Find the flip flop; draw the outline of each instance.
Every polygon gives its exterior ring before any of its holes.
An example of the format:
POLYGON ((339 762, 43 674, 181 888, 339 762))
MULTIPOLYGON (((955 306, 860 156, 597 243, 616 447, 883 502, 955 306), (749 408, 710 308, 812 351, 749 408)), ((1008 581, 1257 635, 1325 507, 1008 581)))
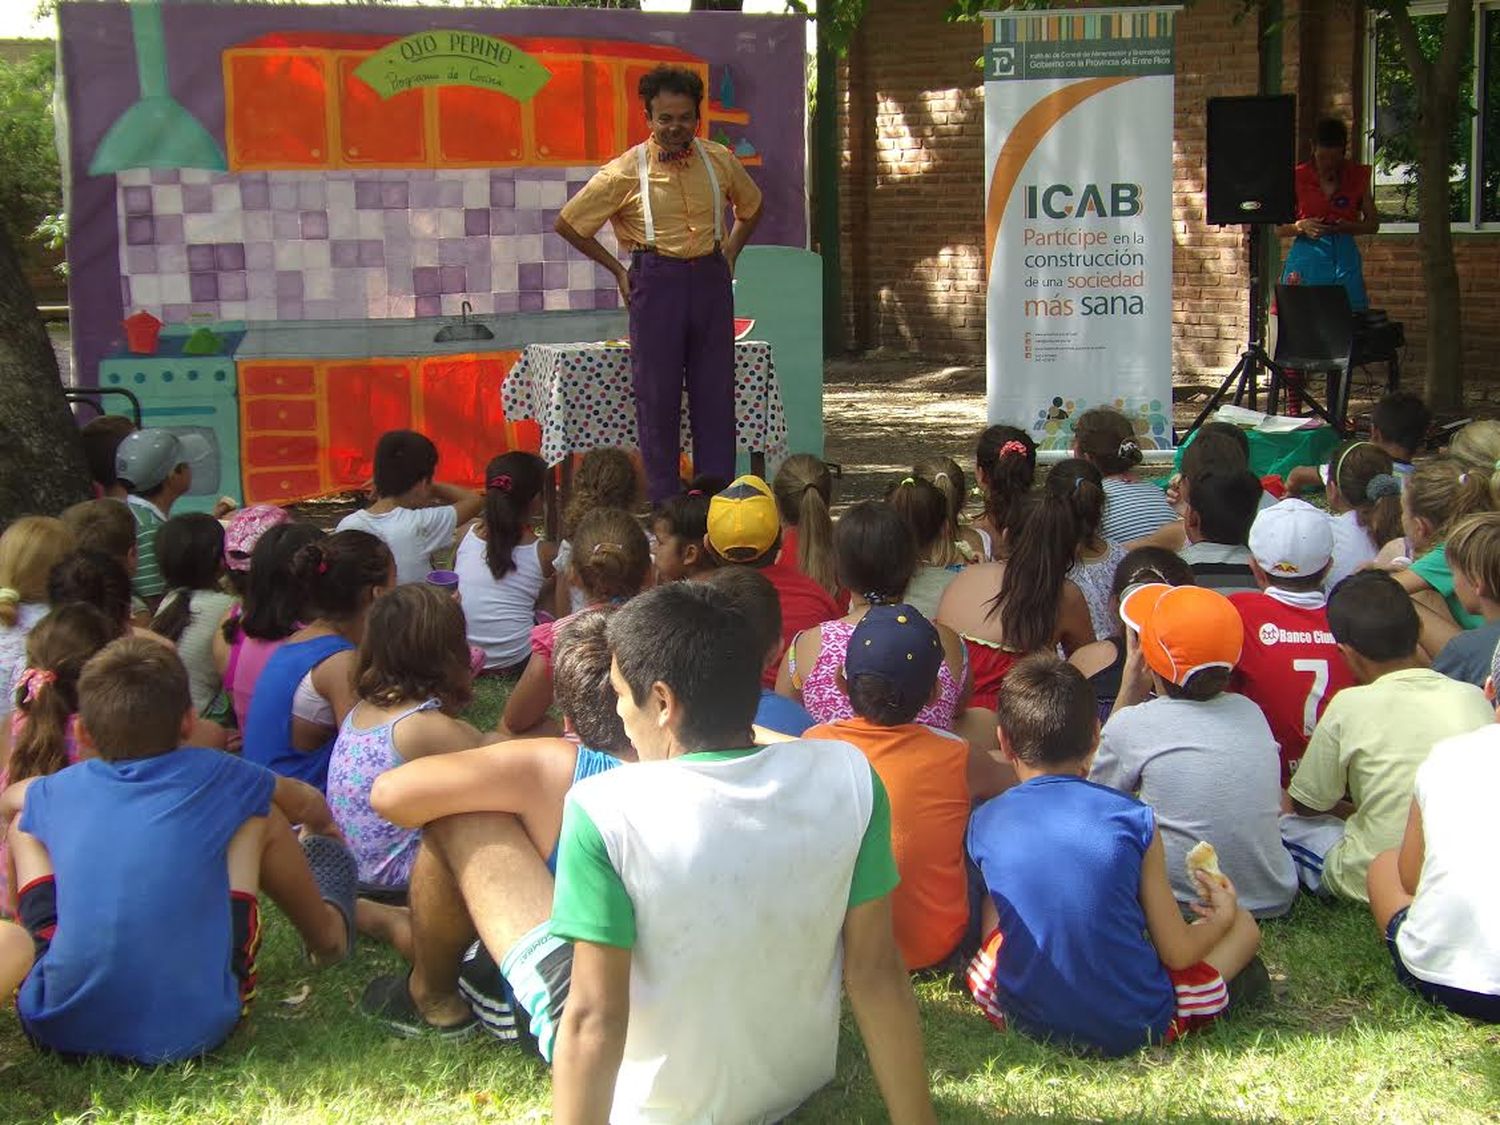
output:
POLYGON ((343 953, 333 964, 347 960, 352 953, 357 935, 355 920, 355 903, 358 885, 358 866, 354 855, 344 843, 330 836, 310 835, 303 838, 301 846, 322 899, 337 909, 345 920, 347 939, 343 953))
POLYGON ((394 1034, 405 1038, 432 1037, 447 1040, 465 1039, 479 1030, 481 1024, 471 1011, 467 1019, 457 1024, 448 1026, 434 1025, 426 1020, 409 994, 409 976, 388 975, 375 978, 369 982, 357 1006, 362 1014, 381 1023, 394 1034))

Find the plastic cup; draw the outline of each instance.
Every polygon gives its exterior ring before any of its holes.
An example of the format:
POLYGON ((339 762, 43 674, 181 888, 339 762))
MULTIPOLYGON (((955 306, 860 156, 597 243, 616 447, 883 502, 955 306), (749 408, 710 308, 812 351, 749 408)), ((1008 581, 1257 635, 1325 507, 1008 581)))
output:
POLYGON ((449 570, 431 570, 426 577, 427 584, 443 589, 451 593, 456 593, 459 586, 459 576, 456 572, 449 570))

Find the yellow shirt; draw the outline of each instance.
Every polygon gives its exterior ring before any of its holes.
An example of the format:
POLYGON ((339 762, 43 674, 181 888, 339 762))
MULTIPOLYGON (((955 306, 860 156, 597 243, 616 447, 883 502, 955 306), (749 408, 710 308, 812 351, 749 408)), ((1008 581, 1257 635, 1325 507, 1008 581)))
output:
POLYGON ((1473 731, 1495 721, 1494 712, 1480 689, 1424 668, 1389 672, 1368 685, 1348 687, 1334 695, 1317 725, 1288 790, 1292 799, 1311 809, 1328 810, 1348 794, 1355 806, 1342 839, 1324 856, 1323 885, 1341 897, 1368 903, 1366 877, 1370 863, 1379 852, 1400 846, 1408 816, 1416 771, 1437 741, 1473 731))
MULTIPOLYGON (((665 163, 658 158, 661 151, 654 139, 648 139, 648 177, 658 253, 677 258, 699 258, 714 251, 714 206, 723 207, 726 196, 738 221, 756 216, 762 204, 762 192, 727 147, 704 139, 702 146, 718 177, 721 197, 715 201, 707 169, 695 150, 683 159, 665 163)), ((612 223, 623 251, 646 247, 644 210, 641 204, 636 152, 634 146, 604 166, 562 209, 560 217, 580 235, 593 236, 608 221, 612 223)))

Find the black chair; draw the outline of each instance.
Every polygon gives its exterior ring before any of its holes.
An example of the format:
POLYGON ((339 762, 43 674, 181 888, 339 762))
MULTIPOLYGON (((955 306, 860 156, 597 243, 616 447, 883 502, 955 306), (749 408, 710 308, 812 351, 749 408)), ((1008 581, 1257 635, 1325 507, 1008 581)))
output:
MULTIPOLYGON (((1314 286, 1277 284, 1276 291, 1278 330, 1274 360, 1279 367, 1299 372, 1304 377, 1322 372, 1327 378, 1327 408, 1303 391, 1302 396, 1311 410, 1340 432, 1346 431, 1349 393, 1349 369, 1354 337, 1354 317, 1345 288, 1341 285, 1314 286)), ((1280 376, 1273 370, 1269 398, 1269 413, 1277 414, 1282 384, 1280 376)))
POLYGON ((143 422, 141 405, 137 396, 126 388, 97 388, 72 388, 64 391, 64 399, 71 407, 88 406, 101 416, 106 413, 100 398, 105 395, 115 395, 125 398, 129 403, 133 420, 137 429, 142 428, 143 422))

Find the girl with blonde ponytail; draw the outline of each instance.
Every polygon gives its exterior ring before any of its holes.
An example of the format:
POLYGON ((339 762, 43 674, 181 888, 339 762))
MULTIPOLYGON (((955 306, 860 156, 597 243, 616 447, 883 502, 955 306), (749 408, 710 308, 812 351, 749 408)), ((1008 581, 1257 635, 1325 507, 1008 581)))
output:
POLYGON ((0 536, 0 701, 0 758, 3 758, 6 726, 3 721, 13 707, 7 691, 17 668, 23 662, 28 634, 47 612, 47 589, 49 576, 54 566, 75 549, 74 535, 60 519, 30 515, 16 520, 0 536))
MULTIPOLYGON (((6 690, 13 707, 8 725, 13 748, 6 768, 0 775, 0 792, 11 783, 54 774, 80 759, 81 753, 75 731, 78 702, 77 684, 84 665, 94 654, 121 635, 123 627, 93 606, 82 603, 70 603, 57 608, 38 623, 28 637, 24 666, 14 678, 14 692, 6 690)), ((0 913, 13 910, 15 903, 7 890, 10 866, 7 854, 0 847, 0 913)))
POLYGON ((967 482, 961 467, 950 457, 933 455, 920 460, 913 466, 913 477, 930 482, 944 497, 947 509, 946 536, 943 557, 944 561, 930 560, 941 566, 965 565, 989 560, 992 541, 988 535, 962 521, 967 498, 967 482))
POLYGON ((832 476, 824 462, 809 454, 795 454, 784 461, 771 484, 783 527, 781 560, 790 563, 836 598, 839 594, 833 547, 833 526, 830 513, 832 486, 832 476))
POLYGON ((1412 596, 1423 616, 1424 648, 1431 654, 1434 650, 1428 647, 1429 618, 1444 616, 1431 596, 1434 590, 1453 619, 1463 629, 1478 628, 1484 619, 1465 610, 1455 592, 1453 574, 1446 557, 1445 544, 1450 529, 1468 516, 1495 509, 1491 493, 1491 474, 1482 470, 1466 468, 1462 462, 1448 455, 1419 464, 1408 478, 1402 493, 1402 519, 1410 565, 1395 574, 1399 582, 1412 596))

